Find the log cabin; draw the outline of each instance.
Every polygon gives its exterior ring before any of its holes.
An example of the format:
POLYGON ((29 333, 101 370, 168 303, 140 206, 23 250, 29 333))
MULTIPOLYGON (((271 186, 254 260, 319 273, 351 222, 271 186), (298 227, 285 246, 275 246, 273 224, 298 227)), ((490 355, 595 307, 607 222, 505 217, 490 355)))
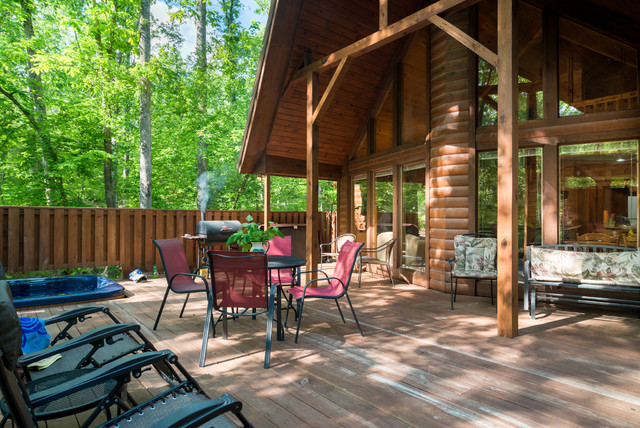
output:
MULTIPOLYGON (((393 258, 393 276, 448 293, 448 259, 452 257, 454 236, 471 232, 490 232, 498 237, 498 334, 510 338, 518 334, 518 263, 529 243, 553 244, 577 239, 581 233, 606 231, 615 235, 637 234, 640 115, 639 88, 640 2, 593 0, 437 0, 350 0, 272 0, 268 21, 238 166, 239 171, 267 176, 275 175, 307 178, 307 258, 311 268, 318 264, 317 211, 318 179, 335 180, 338 186, 339 233, 354 233, 371 248, 390 235, 399 239, 393 258)), ((477 284, 480 293, 488 293, 488 284, 477 284)), ((473 292, 473 284, 458 292, 473 292)))

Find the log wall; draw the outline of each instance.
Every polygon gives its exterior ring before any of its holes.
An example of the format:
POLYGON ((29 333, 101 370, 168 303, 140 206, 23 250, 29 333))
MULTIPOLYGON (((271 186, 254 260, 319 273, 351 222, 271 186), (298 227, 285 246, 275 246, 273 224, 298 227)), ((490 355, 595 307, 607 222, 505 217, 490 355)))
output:
MULTIPOLYGON (((469 120, 469 69, 473 64, 466 48, 440 30, 431 27, 431 130, 428 140, 430 149, 429 164, 429 277, 429 287, 441 291, 448 289, 448 260, 454 256, 453 239, 458 234, 468 233, 470 229, 470 200, 469 187, 471 178, 470 173, 469 120)), ((469 25, 468 14, 460 13, 447 19, 466 32, 469 25)), ((464 284, 460 283, 458 292, 465 293, 464 284)))
MULTIPOLYGON (((122 266, 125 275, 136 267, 148 272, 156 265, 161 269, 161 260, 151 240, 178 237, 188 234, 195 235, 196 226, 201 217, 200 210, 167 210, 49 207, 0 207, 0 229, 2 236, 0 247, 0 261, 7 273, 68 269, 83 267, 122 266)), ((264 221, 263 211, 206 211, 206 220, 237 220, 245 223, 247 215, 251 215, 258 224, 264 221)), ((335 235, 336 226, 335 213, 323 213, 320 217, 320 242, 330 242, 335 235)), ((306 212, 271 212, 271 221, 280 224, 306 224, 306 212)), ((185 240, 184 245, 190 265, 196 266, 196 244, 185 240)))

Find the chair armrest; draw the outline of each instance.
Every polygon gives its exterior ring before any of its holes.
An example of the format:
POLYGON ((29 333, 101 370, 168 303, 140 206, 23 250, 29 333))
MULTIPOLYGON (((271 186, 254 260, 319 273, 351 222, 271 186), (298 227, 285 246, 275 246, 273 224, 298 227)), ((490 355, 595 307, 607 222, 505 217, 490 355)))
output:
POLYGON ((88 315, 101 312, 109 312, 109 309, 104 306, 88 306, 86 307, 76 308, 59 313, 44 319, 45 325, 50 325, 55 324, 61 322, 68 322, 71 320, 76 321, 83 322, 88 315))
POLYGON ((327 278, 329 278, 328 274, 325 271, 321 270, 313 270, 309 271, 302 271, 301 270, 300 275, 304 274, 313 273, 322 273, 327 278))
POLYGON ((57 385, 53 387, 34 392, 29 396, 32 406, 38 407, 59 398, 104 382, 108 380, 120 380, 124 381, 131 376, 138 378, 141 374, 143 369, 148 366, 163 360, 175 361, 178 359, 171 351, 165 350, 163 351, 153 351, 136 354, 124 357, 118 360, 57 385))
POLYGON ((173 275, 169 281, 169 286, 177 276, 185 276, 190 277, 199 278, 203 280, 207 289, 209 289, 209 285, 206 278, 198 274, 186 273, 175 273, 177 274, 173 275))
POLYGON ((381 250, 370 248, 366 248, 368 249, 361 249, 360 252, 359 256, 362 256, 362 254, 367 253, 377 253, 381 250))
POLYGON ((206 422, 211 420, 225 413, 230 412, 237 414, 242 410, 242 403, 228 394, 223 394, 219 399, 211 399, 193 404, 180 409, 172 415, 153 425, 149 428, 185 428, 202 426, 206 422))
POLYGON ((109 316, 116 325, 122 323, 111 313, 110 309, 105 306, 88 306, 86 307, 77 308, 65 311, 44 319, 45 325, 51 325, 63 322, 68 323, 65 327, 61 329, 51 341, 51 345, 55 345, 59 341, 65 339, 72 339, 72 337, 69 333, 69 331, 73 326, 83 322, 92 317, 88 315, 99 313, 103 313, 109 316))
POLYGON ((109 344, 114 343, 113 336, 133 331, 139 332, 140 326, 136 324, 119 324, 101 327, 77 337, 44 349, 40 351, 29 353, 18 358, 18 366, 25 367, 32 363, 39 361, 43 359, 54 355, 63 353, 67 351, 87 344, 91 344, 95 347, 99 347, 103 345, 105 341, 109 344))
POLYGON ((303 298, 305 294, 307 287, 311 284, 320 281, 329 281, 333 279, 338 280, 342 285, 344 290, 344 283, 339 278, 335 277, 328 277, 326 278, 321 278, 313 279, 307 282, 304 287, 303 290, 303 298))

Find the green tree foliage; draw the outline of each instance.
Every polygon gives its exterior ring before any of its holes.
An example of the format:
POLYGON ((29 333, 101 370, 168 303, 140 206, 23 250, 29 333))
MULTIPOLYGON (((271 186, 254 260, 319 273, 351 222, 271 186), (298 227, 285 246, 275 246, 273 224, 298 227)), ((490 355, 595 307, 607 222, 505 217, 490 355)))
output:
MULTIPOLYGON (((78 2, 73 0, 12 0, 0 3, 0 107, 0 205, 45 205, 138 207, 139 202, 139 84, 142 74, 138 58, 140 1, 131 0, 78 2), (34 75, 41 81, 42 104, 47 108, 39 130, 30 123, 28 114, 36 115, 37 107, 33 95, 34 75), (49 136, 51 150, 55 158, 48 173, 42 165, 46 149, 39 141, 44 132, 49 136), (30 7, 34 35, 29 39, 24 32, 25 4, 30 7), (113 202, 109 202, 108 189, 114 189, 113 202), (60 187, 51 193, 52 179, 60 187)), ((152 208, 195 209, 197 202, 197 155, 199 142, 205 141, 210 199, 208 209, 262 209, 263 185, 256 176, 237 173, 236 167, 264 33, 264 22, 242 23, 240 19, 245 8, 255 9, 257 14, 265 17, 270 3, 266 0, 210 0, 207 5, 207 67, 204 73, 196 67, 196 52, 184 53, 180 23, 195 26, 197 12, 195 0, 169 3, 172 20, 164 23, 152 16, 152 56, 144 71, 151 83, 151 139, 153 190, 152 208)), ((272 186, 274 193, 289 191, 277 209, 304 209, 306 188, 276 181, 272 186)), ((322 182, 320 191, 322 208, 335 205, 335 182, 322 182)))

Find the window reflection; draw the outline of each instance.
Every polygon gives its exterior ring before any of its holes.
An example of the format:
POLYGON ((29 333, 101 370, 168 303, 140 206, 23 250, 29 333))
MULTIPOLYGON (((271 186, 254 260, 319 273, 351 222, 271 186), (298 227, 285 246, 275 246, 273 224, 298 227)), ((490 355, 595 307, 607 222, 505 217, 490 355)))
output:
POLYGON ((564 146, 559 148, 560 164, 560 242, 572 242, 580 240, 587 233, 601 233, 617 238, 613 244, 624 245, 627 237, 637 234, 637 166, 638 158, 637 141, 610 142, 564 146))
POLYGON ((375 188, 376 232, 376 246, 382 245, 393 238, 392 226, 393 224, 393 176, 392 171, 375 172, 374 184, 375 188))
POLYGON ((403 221, 402 230, 402 266, 405 267, 424 270, 425 266, 425 249, 426 213, 425 186, 426 168, 424 163, 421 164, 403 167, 402 172, 403 211, 402 214, 403 221))
MULTIPOLYGON (((541 196, 542 148, 519 150, 518 163, 518 247, 520 256, 523 256, 525 246, 541 242, 541 196)), ((478 218, 478 232, 496 235, 497 231, 497 152, 481 152, 478 157, 478 198, 477 202, 478 218)))
POLYGON ((357 242, 366 242, 366 231, 367 223, 366 225, 367 205, 367 184, 366 177, 354 180, 353 189, 353 205, 354 209, 353 218, 353 229, 357 242))
POLYGON ((637 76, 638 58, 636 49, 568 20, 559 19, 559 60, 558 64, 559 80, 559 113, 561 117, 596 112, 625 110, 637 107, 637 76))

